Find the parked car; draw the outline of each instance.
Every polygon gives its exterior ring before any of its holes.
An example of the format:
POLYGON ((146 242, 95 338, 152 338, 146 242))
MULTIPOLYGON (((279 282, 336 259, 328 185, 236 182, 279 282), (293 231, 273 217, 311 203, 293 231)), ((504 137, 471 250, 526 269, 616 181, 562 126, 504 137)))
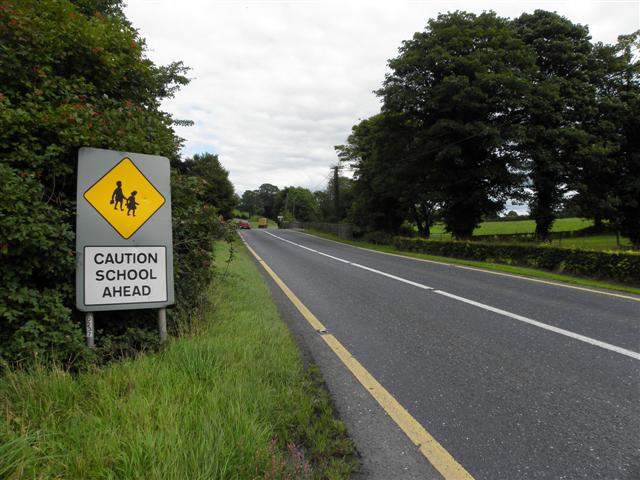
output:
POLYGON ((238 228, 241 229, 251 229, 250 223, 248 221, 244 220, 239 220, 238 223, 238 228))

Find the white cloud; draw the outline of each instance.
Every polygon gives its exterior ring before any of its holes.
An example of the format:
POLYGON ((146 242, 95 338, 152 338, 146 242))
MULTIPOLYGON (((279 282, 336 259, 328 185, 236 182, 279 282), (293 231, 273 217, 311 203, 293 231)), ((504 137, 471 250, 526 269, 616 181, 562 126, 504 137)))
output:
POLYGON ((186 139, 185 155, 206 151, 218 153, 238 191, 255 188, 266 182, 280 186, 293 185, 321 188, 329 173, 329 166, 337 162, 333 146, 344 142, 353 124, 377 112, 380 104, 372 91, 380 87, 386 71, 387 60, 395 56, 402 40, 409 38, 440 12, 463 10, 479 13, 489 8, 504 16, 513 17, 539 8, 556 11, 575 22, 588 25, 594 40, 612 43, 618 35, 640 29, 640 1, 495 1, 490 3, 467 1, 369 1, 187 0, 130 0, 125 13, 147 41, 150 58, 160 64, 181 60, 191 68, 192 82, 163 106, 178 118, 195 120, 195 127, 178 127, 178 133, 186 139))

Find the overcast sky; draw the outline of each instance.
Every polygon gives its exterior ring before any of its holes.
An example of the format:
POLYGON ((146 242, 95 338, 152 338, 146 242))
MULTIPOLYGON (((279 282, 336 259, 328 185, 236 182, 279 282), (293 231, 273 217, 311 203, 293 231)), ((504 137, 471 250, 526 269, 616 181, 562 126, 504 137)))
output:
POLYGON ((640 0, 628 1, 483 1, 291 0, 128 0, 126 15, 147 41, 149 58, 160 65, 181 59, 191 70, 192 82, 164 105, 164 109, 180 119, 194 120, 194 127, 177 127, 178 134, 186 139, 184 157, 201 152, 217 152, 239 194, 267 182, 278 186, 297 185, 316 190, 324 187, 332 165, 338 163, 333 146, 344 142, 355 122, 379 112, 380 103, 372 91, 380 87, 387 69, 387 60, 395 56, 402 41, 424 28, 428 20, 441 12, 464 10, 476 13, 491 9, 503 16, 512 17, 540 8, 555 11, 578 23, 588 25, 594 41, 614 43, 618 34, 630 33, 640 28, 640 0))

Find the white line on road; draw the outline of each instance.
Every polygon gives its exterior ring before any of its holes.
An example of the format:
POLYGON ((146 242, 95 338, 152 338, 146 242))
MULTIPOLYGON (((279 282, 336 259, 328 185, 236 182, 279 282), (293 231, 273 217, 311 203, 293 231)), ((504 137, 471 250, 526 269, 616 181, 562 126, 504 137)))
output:
POLYGON ((415 282, 369 267, 352 262, 348 260, 337 257, 315 250, 309 248, 278 236, 274 235, 269 232, 264 232, 269 235, 285 242, 304 249, 349 265, 375 273, 422 289, 429 290, 433 290, 433 287, 431 287, 415 282))
MULTIPOLYGON (((502 272, 464 265, 455 263, 415 257, 410 254, 394 253, 384 251, 374 250, 370 248, 363 247, 321 237, 325 241, 376 254, 401 258, 407 260, 441 265, 461 269, 471 270, 482 273, 508 277, 524 281, 532 282, 564 288, 572 289, 578 291, 618 298, 638 302, 640 302, 640 297, 638 297, 590 288, 586 288, 581 286, 567 284, 565 280, 552 281, 535 278, 521 274, 515 274, 502 272)), ((296 233, 318 239, 319 236, 296 230, 296 233)))
POLYGON ((282 241, 312 252, 353 266, 374 273, 426 290, 431 291, 436 294, 480 308, 525 323, 572 338, 595 346, 627 356, 640 361, 640 353, 597 340, 583 335, 550 325, 510 312, 440 290, 436 290, 432 287, 405 279, 373 268, 362 265, 309 248, 273 234, 269 232, 264 232, 269 235, 282 241))
POLYGON ((640 353, 629 350, 606 343, 598 340, 547 324, 516 314, 478 302, 443 291, 434 289, 434 293, 490 311, 547 330, 572 338, 609 350, 640 360, 640 353))

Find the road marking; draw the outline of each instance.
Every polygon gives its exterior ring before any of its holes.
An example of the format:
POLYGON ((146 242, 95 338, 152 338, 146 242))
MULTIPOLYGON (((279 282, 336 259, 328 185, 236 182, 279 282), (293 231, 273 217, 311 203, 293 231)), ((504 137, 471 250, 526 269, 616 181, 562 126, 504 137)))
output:
MULTIPOLYGON (((640 353, 620 347, 567 330, 547 324, 513 313, 453 294, 440 290, 435 290, 434 288, 396 276, 337 257, 330 256, 314 249, 314 253, 325 255, 347 264, 408 284, 418 287, 449 298, 458 301, 528 324, 572 338, 579 341, 639 360, 640 360, 640 353)), ((270 233, 265 232, 275 238, 307 250, 313 250, 301 245, 270 233)))
POLYGON ((550 325, 516 314, 478 302, 443 291, 434 289, 434 293, 490 311, 522 322, 572 338, 579 340, 583 342, 625 355, 640 361, 640 353, 629 350, 582 335, 557 327, 550 325))
POLYGON ((398 254, 396 253, 384 252, 337 241, 295 230, 295 232, 315 238, 345 246, 379 254, 397 257, 410 260, 447 266, 456 268, 472 270, 489 274, 511 277, 517 279, 556 286, 566 288, 592 293, 640 302, 640 297, 636 297, 584 287, 555 282, 547 280, 538 279, 520 275, 494 271, 480 268, 426 259, 418 258, 407 255, 398 254))
POLYGON ((312 249, 275 235, 265 231, 269 235, 285 242, 312 252, 358 268, 372 272, 395 280, 404 283, 426 290, 434 290, 434 288, 406 279, 369 267, 352 262, 348 260, 337 257, 312 249))
POLYGON ((287 286, 258 254, 248 244, 245 239, 241 237, 243 242, 247 248, 307 321, 316 331, 324 333, 321 337, 329 347, 408 437, 425 457, 438 471, 447 480, 474 480, 470 473, 452 457, 449 453, 368 371, 341 343, 336 337, 328 333, 324 326, 287 286))
POLYGON ((527 280, 533 282, 551 285, 582 291, 593 293, 640 302, 640 297, 634 297, 627 295, 601 291, 583 287, 558 283, 550 281, 520 276, 519 275, 482 269, 475 267, 460 265, 452 265, 457 268, 470 270, 518 279, 527 280))

